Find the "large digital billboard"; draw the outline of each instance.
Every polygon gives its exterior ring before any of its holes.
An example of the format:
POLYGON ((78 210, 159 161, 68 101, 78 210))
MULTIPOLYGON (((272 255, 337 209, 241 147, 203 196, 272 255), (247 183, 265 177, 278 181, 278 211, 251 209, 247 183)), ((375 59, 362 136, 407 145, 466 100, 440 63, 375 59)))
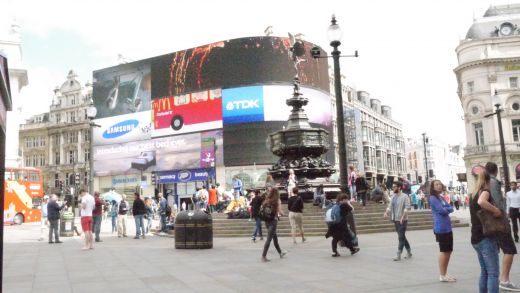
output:
POLYGON ((94 104, 97 110, 97 114, 96 119, 150 110, 152 85, 151 80, 151 72, 150 65, 148 60, 144 60, 96 71, 93 74, 93 96, 94 104))
POLYGON ((321 89, 327 93, 329 89, 328 64, 327 59, 313 59, 310 53, 313 44, 305 42, 305 54, 302 58, 304 62, 299 62, 296 68, 291 57, 290 42, 288 38, 272 37, 252 37, 222 41, 157 57, 151 60, 151 66, 153 82, 152 95, 154 99, 214 88, 231 88, 255 84, 292 83, 294 76, 298 74, 301 84, 305 86, 321 89))
POLYGON ((93 139, 94 145, 104 145, 120 143, 150 139, 152 127, 151 120, 151 111, 144 111, 135 113, 110 117, 94 120, 94 123, 99 127, 93 127, 93 139))
POLYGON ((207 90, 168 97, 153 100, 152 105, 153 128, 152 135, 154 137, 166 136, 222 128, 222 93, 221 89, 216 89, 212 90, 207 90))
POLYGON ((230 124, 251 122, 264 121, 263 86, 252 86, 250 87, 245 87, 225 89, 222 92, 223 120, 224 124, 230 124))

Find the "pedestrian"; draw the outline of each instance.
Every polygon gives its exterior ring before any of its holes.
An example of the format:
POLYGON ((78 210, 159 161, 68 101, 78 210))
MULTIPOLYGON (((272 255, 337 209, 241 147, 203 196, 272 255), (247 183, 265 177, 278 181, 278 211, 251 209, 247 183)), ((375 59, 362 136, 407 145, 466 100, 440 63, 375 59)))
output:
POLYGON ((506 200, 507 210, 509 214, 509 218, 512 220, 513 231, 515 242, 519 243, 518 226, 518 222, 520 222, 520 192, 517 188, 517 182, 512 180, 511 185, 511 189, 506 195, 506 200))
POLYGON ((271 188, 273 188, 275 186, 275 182, 272 176, 268 174, 266 177, 265 184, 265 192, 269 192, 271 188))
POLYGON ((215 185, 211 185, 211 187, 209 191, 208 192, 208 200, 210 214, 216 211, 217 197, 217 190, 215 185))
POLYGON ((497 240, 493 237, 486 237, 483 233, 483 226, 477 214, 482 208, 492 213, 495 217, 499 217, 501 213, 500 209, 492 204, 493 199, 490 193, 490 175, 485 171, 478 175, 475 191, 472 195, 469 203, 471 223, 471 243, 477 253, 478 258, 481 268, 481 272, 479 282, 479 292, 486 292, 499 293, 499 252, 497 244, 497 240))
POLYGON ((357 194, 357 199, 362 201, 362 204, 364 208, 366 206, 368 187, 369 187, 367 182, 363 175, 359 172, 355 181, 356 192, 357 194))
POLYGON ((126 195, 122 193, 122 197, 121 201, 118 206, 118 215, 117 219, 118 227, 118 236, 119 238, 123 237, 127 237, 127 231, 126 233, 127 227, 127 215, 129 207, 129 203, 126 199, 126 195))
MULTIPOLYGON (((511 233, 502 233, 497 236, 498 243, 504 254, 502 261, 502 267, 499 286, 501 289, 513 291, 520 291, 520 288, 510 281, 510 272, 515 254, 517 254, 517 249, 511 233)), ((494 162, 488 162, 485 166, 486 171, 490 176, 490 183, 489 190, 496 206, 504 213, 506 213, 506 201, 502 191, 502 182, 497 179, 498 167, 494 162)))
POLYGON ((291 228, 291 234, 293 239, 293 243, 296 244, 296 229, 300 230, 300 235, 302 239, 302 243, 306 241, 306 238, 304 237, 303 220, 303 214, 304 204, 302 199, 299 195, 297 186, 292 189, 292 196, 288 200, 289 219, 291 228))
POLYGON ((111 203, 110 213, 112 222, 112 233, 116 232, 117 230, 117 223, 118 209, 118 205, 116 200, 112 200, 111 203))
POLYGON ((143 201, 140 197, 139 193, 135 192, 134 195, 135 197, 132 208, 132 212, 135 222, 136 231, 136 235, 133 239, 139 239, 141 235, 144 240, 146 238, 145 233, 144 220, 144 216, 146 213, 146 209, 145 205, 143 201))
POLYGON ((355 202, 356 200, 356 187, 355 183, 356 179, 357 176, 353 166, 349 166, 348 184, 350 194, 351 200, 352 198, 355 202))
POLYGON ((101 242, 100 235, 101 226, 102 220, 102 216, 104 204, 101 198, 100 197, 100 193, 98 192, 94 192, 95 207, 92 213, 93 222, 92 225, 92 230, 95 236, 95 242, 101 242))
POLYGON ((287 181, 287 189, 288 197, 292 196, 292 191, 295 186, 296 188, 296 184, 297 180, 293 169, 289 169, 289 173, 287 181))
POLYGON ((267 238, 263 249, 261 261, 266 262, 271 261, 267 257, 267 253, 272 240, 276 249, 282 259, 286 254, 286 252, 283 252, 280 247, 278 242, 277 231, 277 227, 280 215, 284 215, 281 207, 281 203, 279 193, 277 189, 273 188, 267 195, 264 201, 261 206, 261 210, 264 211, 264 216, 268 210, 269 211, 268 215, 264 218, 268 232, 267 238))
POLYGON ((39 237, 38 241, 43 241, 44 239, 44 233, 47 226, 48 220, 48 206, 49 196, 47 195, 45 195, 41 204, 41 230, 40 239, 39 237))
POLYGON ((167 216, 166 214, 167 206, 167 200, 163 197, 163 193, 162 192, 158 193, 159 210, 158 210, 160 217, 160 228, 161 232, 159 233, 163 233, 163 234, 167 232, 167 224, 166 220, 167 216))
POLYGON ((417 210, 418 208, 418 201, 416 192, 412 192, 410 196, 411 198, 411 205, 412 205, 414 210, 417 210))
POLYGON ((392 187, 393 195, 391 200, 384 214, 384 218, 390 216, 390 220, 394 223, 395 229, 398 235, 398 239, 399 241, 397 254, 393 261, 400 261, 403 248, 406 248, 407 252, 406 258, 412 258, 411 248, 405 234, 406 232, 408 220, 408 213, 410 210, 410 199, 408 195, 402 192, 403 183, 400 181, 393 183, 392 187))
POLYGON ((49 226, 49 244, 56 243, 63 243, 59 239, 59 227, 60 211, 66 206, 66 202, 60 206, 57 202, 57 196, 53 193, 47 206, 49 226), (52 240, 54 233, 54 241, 52 240))
POLYGON ((151 228, 152 226, 152 222, 154 215, 153 205, 152 204, 153 200, 149 197, 146 197, 148 198, 145 198, 145 205, 146 211, 145 218, 147 219, 146 230, 146 234, 150 233, 151 228))
POLYGON ((451 221, 449 214, 454 212, 453 207, 449 204, 440 196, 444 187, 444 186, 440 180, 432 180, 430 187, 430 192, 429 201, 431 208, 434 223, 433 228, 436 240, 439 244, 440 253, 439 255, 438 262, 440 274, 439 280, 442 282, 454 282, 457 280, 447 274, 447 270, 451 254, 453 250, 453 237, 451 221))
POLYGON ((93 249, 92 222, 93 224, 92 215, 95 205, 95 200, 93 196, 89 194, 84 190, 80 190, 81 202, 81 208, 80 212, 81 216, 81 224, 83 231, 85 235, 85 245, 81 250, 86 250, 93 249))
POLYGON ((241 180, 238 176, 239 175, 234 175, 232 180, 233 192, 234 196, 235 194, 235 200, 238 200, 242 194, 243 186, 243 184, 241 180))
POLYGON ((352 233, 354 233, 349 227, 347 218, 348 214, 352 212, 352 207, 349 202, 349 197, 346 193, 342 193, 337 196, 336 201, 336 205, 339 205, 341 219, 339 223, 329 225, 327 232, 325 236, 327 238, 332 237, 332 257, 339 257, 340 255, 337 251, 337 247, 338 243, 342 241, 345 245, 350 251, 352 255, 356 253, 360 250, 352 241, 353 235, 352 233))
POLYGON ((253 242, 256 242, 256 237, 260 235, 260 240, 263 240, 262 227, 262 220, 259 214, 260 208, 265 198, 265 193, 261 194, 259 194, 254 196, 251 202, 251 216, 255 221, 255 227, 253 233, 252 238, 251 238, 253 242))
POLYGON ((209 194, 204 185, 196 192, 197 204, 198 202, 198 208, 201 210, 207 210, 208 198, 209 194))
POLYGON ((314 194, 314 205, 320 206, 323 208, 325 208, 326 195, 324 191, 324 188, 323 184, 321 184, 315 189, 314 194))
POLYGON ((416 192, 417 199, 417 203, 419 210, 422 210, 424 205, 424 199, 425 201, 424 195, 421 189, 418 189, 416 192))
POLYGON ((453 193, 454 207, 455 205, 456 210, 459 210, 460 206, 460 194, 459 196, 458 192, 452 191, 453 193))

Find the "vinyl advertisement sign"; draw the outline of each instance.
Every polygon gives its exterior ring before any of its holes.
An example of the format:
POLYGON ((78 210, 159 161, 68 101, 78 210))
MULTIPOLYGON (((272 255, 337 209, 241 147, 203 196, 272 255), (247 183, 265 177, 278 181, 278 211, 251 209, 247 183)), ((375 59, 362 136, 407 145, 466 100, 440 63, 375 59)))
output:
POLYGON ((134 141, 147 140, 151 138, 151 111, 144 111, 131 114, 122 115, 94 120, 94 123, 101 127, 93 127, 93 141, 95 146, 103 145, 107 145, 128 142, 134 141))
POLYGON ((199 169, 177 170, 158 172, 158 180, 159 184, 168 184, 185 182, 196 181, 206 181, 211 178, 215 178, 215 169, 210 169, 201 168, 199 169))

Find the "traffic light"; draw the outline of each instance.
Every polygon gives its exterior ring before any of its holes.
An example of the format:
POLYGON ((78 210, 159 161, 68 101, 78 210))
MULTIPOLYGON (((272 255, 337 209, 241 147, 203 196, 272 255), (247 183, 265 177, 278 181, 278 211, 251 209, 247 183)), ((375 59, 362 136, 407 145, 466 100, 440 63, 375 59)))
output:
POLYGON ((75 185, 80 185, 80 175, 79 173, 75 173, 75 185))
POLYGON ((151 181, 152 185, 156 185, 156 176, 155 172, 152 172, 151 175, 151 181))
POLYGON ((435 177, 434 172, 434 170, 433 169, 429 169, 428 172, 429 178, 431 178, 435 177))

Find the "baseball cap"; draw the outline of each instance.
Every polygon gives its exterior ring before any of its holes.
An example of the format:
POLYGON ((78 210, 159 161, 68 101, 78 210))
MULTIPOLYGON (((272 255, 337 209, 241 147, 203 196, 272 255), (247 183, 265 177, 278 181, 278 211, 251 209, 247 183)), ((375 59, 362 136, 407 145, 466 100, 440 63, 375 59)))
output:
POLYGON ((50 196, 46 195, 42 198, 45 199, 49 199, 49 197, 50 196))

